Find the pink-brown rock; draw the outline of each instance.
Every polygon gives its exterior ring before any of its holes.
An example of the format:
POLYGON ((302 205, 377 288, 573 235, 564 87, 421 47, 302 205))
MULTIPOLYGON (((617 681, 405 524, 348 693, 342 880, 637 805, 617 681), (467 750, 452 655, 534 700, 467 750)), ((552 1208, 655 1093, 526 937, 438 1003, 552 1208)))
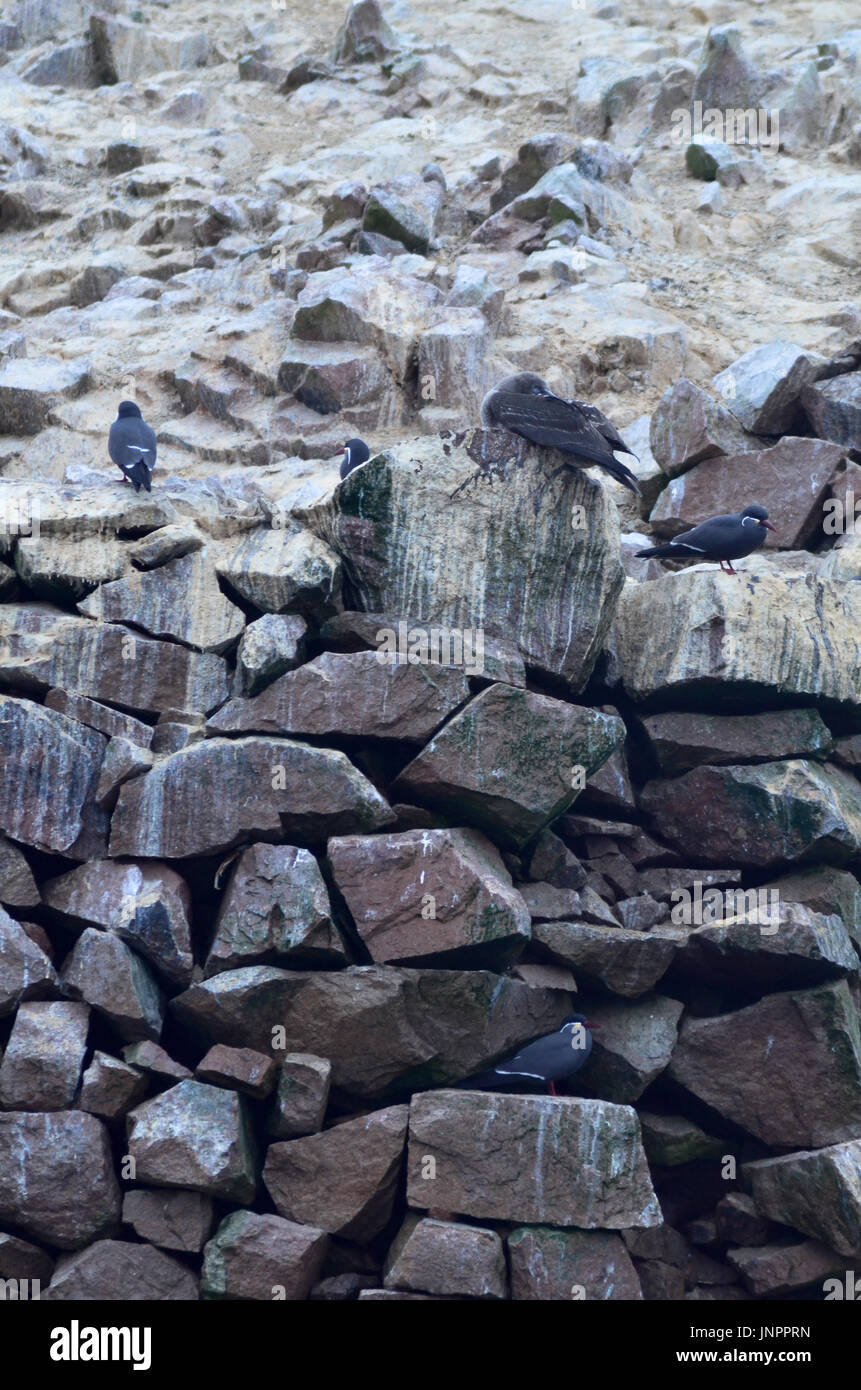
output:
POLYGON ((327 852, 335 881, 350 910, 358 932, 375 961, 456 964, 503 969, 530 939, 530 915, 495 847, 479 831, 459 829, 444 829, 330 839, 327 852))
POLYGON ((279 1214, 290 1220, 317 1227, 348 1240, 366 1244, 384 1229, 392 1214, 403 1158, 410 1107, 400 1105, 348 1120, 318 1134, 270 1145, 263 1172, 263 1180, 279 1214))

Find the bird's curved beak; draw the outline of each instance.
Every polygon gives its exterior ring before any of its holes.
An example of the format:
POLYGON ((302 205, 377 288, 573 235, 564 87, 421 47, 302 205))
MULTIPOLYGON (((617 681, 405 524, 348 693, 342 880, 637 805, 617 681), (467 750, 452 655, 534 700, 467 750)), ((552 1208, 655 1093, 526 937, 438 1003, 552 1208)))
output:
POLYGON ((776 527, 766 520, 762 520, 760 524, 766 529, 772 532, 776 532, 776 527))
POLYGON ((584 1023, 584 1027, 591 1031, 600 1031, 601 1025, 591 1020, 587 1019, 584 1023))

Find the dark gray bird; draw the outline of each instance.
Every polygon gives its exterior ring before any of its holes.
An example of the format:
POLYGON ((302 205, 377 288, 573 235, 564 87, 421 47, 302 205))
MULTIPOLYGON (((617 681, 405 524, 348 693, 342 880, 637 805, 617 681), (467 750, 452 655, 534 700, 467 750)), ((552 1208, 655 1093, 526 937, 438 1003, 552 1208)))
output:
POLYGON ((696 526, 665 544, 636 552, 638 557, 651 558, 691 559, 719 561, 722 571, 735 574, 731 561, 746 557, 764 544, 768 533, 776 529, 768 520, 768 511, 759 504, 752 504, 738 514, 719 515, 696 526))
POLYGON ((582 1015, 572 1014, 565 1019, 556 1033, 545 1036, 529 1044, 509 1058, 499 1061, 494 1067, 457 1083, 459 1088, 493 1090, 528 1087, 536 1082, 547 1084, 551 1095, 557 1094, 554 1083, 572 1075, 584 1065, 590 1054, 592 1046, 591 1029, 597 1026, 582 1015))
POLYGON ((612 424, 597 407, 556 396, 539 375, 531 372, 523 372, 504 379, 484 397, 481 408, 481 422, 487 428, 503 428, 520 435, 533 443, 554 448, 577 459, 574 466, 583 467, 596 464, 638 496, 640 490, 632 471, 614 457, 614 450, 634 455, 612 424))
POLYGON ((136 403, 122 400, 118 408, 118 416, 111 426, 109 433, 108 450, 112 461, 118 466, 137 493, 142 486, 147 492, 151 492, 151 480, 156 461, 157 446, 155 432, 142 419, 140 410, 136 403))
POLYGON ((346 441, 340 471, 340 476, 342 480, 352 471, 370 458, 370 450, 363 440, 355 438, 346 441))

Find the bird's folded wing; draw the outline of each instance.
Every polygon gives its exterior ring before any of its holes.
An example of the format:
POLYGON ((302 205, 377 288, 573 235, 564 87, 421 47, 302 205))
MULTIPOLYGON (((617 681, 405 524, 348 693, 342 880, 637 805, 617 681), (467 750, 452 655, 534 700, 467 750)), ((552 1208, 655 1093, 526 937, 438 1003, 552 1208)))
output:
POLYGON ((515 393, 497 392, 494 398, 494 411, 496 422, 499 426, 519 434, 534 443, 574 454, 597 463, 614 462, 612 453, 599 433, 587 420, 578 406, 557 398, 540 396, 526 396, 515 393))
POLYGON ((629 447, 608 418, 595 406, 579 402, 571 402, 586 418, 609 444, 612 449, 632 454, 629 447))

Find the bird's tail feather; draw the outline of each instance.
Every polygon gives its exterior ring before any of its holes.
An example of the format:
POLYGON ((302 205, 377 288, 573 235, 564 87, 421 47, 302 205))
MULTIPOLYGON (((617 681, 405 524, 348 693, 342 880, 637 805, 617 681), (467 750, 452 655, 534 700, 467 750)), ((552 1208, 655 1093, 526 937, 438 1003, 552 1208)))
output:
POLYGON ((666 544, 641 550, 635 553, 637 558, 658 558, 671 557, 684 559, 699 555, 700 559, 704 558, 701 552, 686 548, 682 542, 677 542, 673 544, 666 544))
POLYGON ((641 495, 641 491, 634 474, 627 466, 614 457, 601 461, 600 466, 620 483, 636 495, 641 495))
POLYGON ((151 492, 151 481, 149 471, 144 461, 140 460, 126 470, 127 475, 137 491, 142 487, 148 492, 151 492))

